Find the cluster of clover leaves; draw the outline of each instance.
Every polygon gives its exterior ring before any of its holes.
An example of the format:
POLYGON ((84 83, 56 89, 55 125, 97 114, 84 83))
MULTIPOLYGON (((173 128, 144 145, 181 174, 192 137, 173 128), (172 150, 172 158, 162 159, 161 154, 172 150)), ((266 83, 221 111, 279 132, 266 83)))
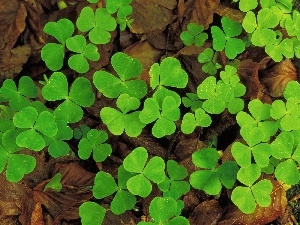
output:
MULTIPOLYGON (((292 9, 291 0, 260 1, 261 9, 255 10, 258 4, 256 0, 247 1, 239 0, 239 8, 247 14, 241 24, 226 17, 221 18, 222 27, 211 26, 212 48, 207 48, 199 54, 198 59, 203 65, 202 70, 210 75, 198 85, 196 93, 188 93, 181 97, 179 89, 185 89, 188 83, 188 75, 182 68, 179 60, 172 57, 166 57, 159 63, 154 63, 149 70, 150 84, 139 78, 142 72, 142 63, 122 52, 112 54, 111 63, 114 73, 103 70, 95 71, 91 80, 79 75, 70 85, 64 73, 58 71, 66 64, 80 75, 89 71, 89 62, 99 60, 100 56, 97 45, 106 44, 111 40, 111 32, 118 28, 123 30, 134 21, 129 17, 132 12, 131 0, 107 0, 105 8, 96 8, 97 0, 89 0, 90 5, 83 8, 76 22, 76 26, 80 34, 74 34, 75 28, 74 23, 67 19, 47 23, 44 28, 45 33, 55 38, 55 42, 46 44, 41 51, 41 55, 47 66, 53 73, 43 81, 41 91, 30 77, 23 76, 16 82, 11 79, 4 80, 0 90, 0 172, 4 172, 8 182, 18 182, 27 174, 33 171, 36 165, 35 159, 28 151, 45 151, 53 158, 73 154, 67 142, 73 138, 78 139, 78 157, 83 160, 92 158, 97 162, 105 161, 113 151, 106 131, 90 128, 83 124, 73 130, 69 125, 80 122, 85 114, 83 108, 93 106, 96 100, 93 86, 105 97, 116 100, 115 107, 107 106, 100 109, 99 116, 111 134, 116 135, 126 134, 131 137, 139 136, 145 126, 150 127, 152 135, 157 139, 173 134, 178 130, 185 134, 191 134, 197 127, 206 128, 212 124, 212 115, 220 114, 226 110, 235 115, 243 141, 233 143, 231 150, 234 161, 222 161, 217 149, 212 146, 200 149, 192 154, 192 161, 197 169, 188 176, 187 169, 173 160, 165 160, 158 156, 149 157, 147 149, 138 146, 123 160, 116 177, 104 171, 100 171, 96 174, 92 190, 94 199, 83 203, 78 210, 83 225, 98 225, 102 223, 107 210, 98 203, 101 199, 111 196, 110 210, 118 215, 134 208, 138 197, 147 198, 156 184, 162 194, 151 201, 149 209, 151 221, 140 221, 139 225, 149 224, 182 225, 189 224, 188 220, 180 215, 184 205, 181 197, 190 191, 191 187, 205 192, 210 195, 218 195, 223 187, 233 189, 231 199, 244 213, 252 213, 257 206, 266 207, 271 204, 270 194, 273 188, 271 181, 263 178, 262 174, 274 174, 276 179, 291 185, 298 183, 300 178, 297 167, 300 162, 300 118, 298 114, 300 107, 300 84, 295 81, 288 82, 282 99, 275 100, 272 104, 266 104, 257 99, 251 100, 245 109, 243 97, 247 88, 242 84, 233 63, 222 67, 217 61, 217 54, 223 50, 229 59, 234 59, 250 44, 261 47, 276 61, 280 61, 283 56, 290 58, 299 56, 299 45, 300 35, 297 28, 299 21, 299 12, 292 9), (290 37, 283 39, 278 25, 286 29, 290 37), (247 39, 238 38, 244 29, 248 35, 247 39), (53 102, 54 109, 45 106, 44 101, 53 102), (66 51, 71 51, 70 57, 66 60, 66 51), (218 72, 219 76, 213 76, 218 72)), ((180 36, 185 45, 202 46, 208 39, 203 26, 190 23, 180 36)), ((60 183, 61 174, 57 173, 44 188, 60 191, 62 187, 60 183)))

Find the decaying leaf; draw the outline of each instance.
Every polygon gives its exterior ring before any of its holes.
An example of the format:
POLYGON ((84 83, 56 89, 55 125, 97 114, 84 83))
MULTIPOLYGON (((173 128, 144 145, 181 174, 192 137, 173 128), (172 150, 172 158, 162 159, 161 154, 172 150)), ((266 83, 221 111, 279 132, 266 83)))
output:
POLYGON ((7 49, 2 51, 3 55, 0 56, 0 75, 3 76, 8 79, 13 77, 13 75, 19 74, 22 69, 22 66, 26 63, 31 52, 31 48, 27 45, 23 45, 18 47, 17 47, 10 50, 7 49))
POLYGON ((287 83, 292 80, 296 80, 297 78, 297 73, 296 69, 294 65, 290 59, 286 59, 276 64, 272 67, 269 69, 265 70, 261 72, 261 83, 265 86, 267 90, 269 95, 273 97, 281 97, 283 94, 283 92, 287 83))
POLYGON ((181 1, 180 7, 181 5, 180 11, 182 15, 182 11, 183 12, 183 16, 179 14, 179 18, 181 18, 184 16, 190 17, 192 18, 187 18, 188 21, 193 22, 197 24, 202 24, 206 30, 207 29, 208 29, 210 24, 213 22, 213 15, 216 11, 216 10, 220 3, 220 0, 197 0, 195 1, 187 1, 185 4, 185 9, 183 10, 182 8, 183 3, 181 1))
POLYGON ((238 74, 240 78, 242 83, 246 86, 246 93, 244 97, 251 100, 254 99, 259 99, 265 102, 271 102, 270 97, 265 94, 266 90, 264 86, 260 81, 258 71, 261 67, 260 63, 252 61, 252 59, 247 59, 242 61, 241 61, 239 66, 238 69, 238 74))
POLYGON ((4 174, 0 174, 0 220, 1 224, 6 224, 1 220, 5 218, 17 217, 23 225, 30 225, 31 214, 34 208, 34 202, 32 196, 32 190, 27 187, 20 182, 16 183, 10 183, 6 178, 4 174))
POLYGON ((27 14, 26 8, 23 3, 17 0, 5 1, 7 0, 0 0, 0 49, 1 53, 0 58, 0 75, 8 78, 12 78, 12 74, 18 74, 21 70, 23 65, 27 60, 29 56, 30 52, 30 48, 27 46, 23 46, 13 49, 18 39, 20 34, 24 31, 25 27, 25 21, 27 14))
POLYGON ((34 188, 34 199, 36 203, 40 203, 45 206, 47 210, 54 219, 55 217, 54 224, 59 223, 60 220, 65 219, 65 220, 78 219, 78 211, 79 203, 89 200, 92 196, 91 190, 86 187, 93 185, 94 175, 90 173, 85 170, 75 162, 60 164, 56 164, 52 174, 61 173, 62 177, 61 183, 63 188, 60 192, 56 192, 50 189, 44 190, 45 185, 50 181, 48 180, 44 181, 34 188))
POLYGON ((4 0, 0 0, 0 22, 1 20, 0 27, 0 50, 6 48, 10 50, 12 49, 16 42, 20 34, 24 31, 25 27, 25 19, 27 15, 27 12, 25 7, 23 3, 17 0, 9 0, 11 1, 4 0))
POLYGON ((170 1, 171 5, 168 1, 144 0, 136 0, 132 2, 133 12, 130 18, 134 19, 131 31, 134 33, 140 34, 149 32, 154 31, 163 31, 167 25, 173 21, 175 17, 171 9, 165 7, 173 6, 177 6, 173 4, 174 0, 170 1))
POLYGON ((35 206, 35 207, 32 214, 31 221, 31 225, 44 225, 44 222, 42 210, 41 203, 37 203, 35 206))
POLYGON ((225 208, 221 207, 218 202, 217 200, 213 199, 214 200, 205 201, 198 205, 191 214, 188 219, 189 219, 190 224, 205 225, 207 225, 216 224, 216 223, 222 216, 225 210, 225 208))

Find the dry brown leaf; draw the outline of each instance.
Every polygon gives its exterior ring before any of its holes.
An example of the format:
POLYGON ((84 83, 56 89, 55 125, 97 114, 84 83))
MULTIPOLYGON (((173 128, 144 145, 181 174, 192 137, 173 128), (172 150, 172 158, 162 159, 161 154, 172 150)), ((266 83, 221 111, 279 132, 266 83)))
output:
POLYGON ((221 218, 223 214, 225 209, 220 206, 217 200, 213 199, 214 200, 205 201, 198 205, 191 214, 188 219, 191 225, 207 225, 216 224, 217 221, 221 218))
POLYGON ((147 41, 142 41, 144 42, 138 42, 132 45, 131 45, 123 51, 125 53, 134 58, 138 59, 142 64, 142 66, 143 70, 140 78, 146 82, 148 84, 150 83, 150 79, 149 72, 150 68, 154 63, 158 62, 161 56, 162 53, 163 52, 151 46, 147 41))
POLYGON ((22 69, 22 67, 27 61, 31 51, 31 49, 28 45, 24 45, 15 48, 11 50, 8 50, 2 51, 2 55, 0 57, 0 74, 1 76, 5 76, 5 78, 12 78, 13 75, 19 74, 19 73, 22 69))
POLYGON ((31 225, 44 225, 43 215, 42 210, 41 204, 39 203, 38 202, 35 206, 35 207, 32 214, 31 221, 31 225))
POLYGON ((240 23, 242 23, 243 20, 246 14, 243 12, 239 10, 225 6, 221 4, 216 8, 216 13, 223 17, 225 16, 230 18, 231 19, 240 23))
POLYGON ((180 141, 176 147, 174 151, 174 154, 178 163, 186 168, 189 174, 195 171, 196 169, 196 167, 192 161, 192 157, 191 157, 194 152, 200 149, 207 147, 207 145, 203 142, 196 138, 192 139, 188 139, 180 141))
POLYGON ((11 1, 4 0, 0 0, 0 19, 1 23, 0 30, 0 49, 2 49, 6 48, 10 50, 12 49, 16 42, 20 34, 24 31, 25 27, 25 19, 27 15, 27 12, 25 7, 23 3, 17 0, 9 0, 11 1))
POLYGON ((252 59, 248 59, 240 62, 240 64, 238 68, 238 74, 240 78, 242 83, 246 86, 246 93, 244 97, 251 100, 254 99, 259 99, 263 101, 264 102, 271 102, 270 97, 269 97, 265 94, 266 90, 259 80, 258 71, 260 68, 260 63, 252 61, 252 59))
POLYGON ((25 27, 25 21, 27 14, 26 8, 22 2, 15 0, 8 1, 4 0, 0 0, 0 49, 1 53, 0 58, 0 75, 6 78, 12 78, 12 74, 17 74, 21 71, 23 64, 27 61, 30 51, 29 46, 24 46, 13 49, 18 39, 20 34, 24 31, 25 27))
POLYGON ((34 208, 34 204, 32 196, 32 191, 21 182, 15 183, 10 183, 3 174, 0 174, 0 219, 1 224, 5 224, 1 219, 8 217, 19 217, 20 222, 24 225, 30 225, 30 220, 32 211, 34 208))
POLYGON ((191 156, 196 150, 207 147, 207 145, 203 142, 198 139, 194 138, 196 139, 188 139, 180 141, 177 145, 174 151, 174 153, 176 156, 178 160, 182 160, 191 156))
POLYGON ((168 1, 164 1, 158 4, 156 0, 134 0, 132 3, 133 11, 131 16, 133 20, 131 32, 139 34, 146 33, 153 31, 163 31, 167 25, 171 23, 174 20, 175 16, 172 11, 172 10, 165 7, 169 5, 168 1))
POLYGON ((123 135, 122 137, 124 140, 135 148, 136 147, 142 147, 146 148, 149 154, 152 155, 159 156, 163 158, 165 157, 167 149, 166 149, 160 145, 156 139, 151 135, 142 134, 135 138, 128 137, 127 135, 123 135))
POLYGON ((213 22, 213 15, 218 7, 220 3, 220 0, 195 0, 194 3, 195 4, 191 6, 193 11, 192 12, 192 16, 190 22, 194 22, 198 24, 202 24, 206 30, 207 29, 208 29, 210 24, 213 22))
POLYGON ((296 69, 294 65, 290 59, 285 59, 267 70, 261 71, 261 77, 260 79, 262 84, 267 88, 268 94, 272 96, 273 97, 281 97, 283 94, 283 92, 287 83, 292 80, 297 80, 297 73, 296 69))
POLYGON ((34 188, 34 199, 36 203, 40 203, 45 206, 47 210, 51 215, 54 219, 54 224, 58 224, 62 219, 70 220, 71 219, 78 219, 78 208, 81 202, 89 200, 92 196, 91 190, 87 189, 86 187, 93 185, 94 174, 88 172, 75 162, 58 164, 57 162, 52 173, 54 175, 58 172, 62 174, 62 179, 61 181, 63 189, 59 192, 56 192, 50 189, 44 190, 45 185, 50 181, 48 180, 44 181, 34 188))
POLYGON ((31 35, 34 37, 35 41, 41 45, 45 44, 45 41, 43 37, 44 33, 43 31, 43 27, 41 23, 41 16, 43 13, 43 9, 41 3, 34 1, 26 1, 24 2, 27 12, 28 12, 27 25, 28 26, 27 28, 29 32, 26 34, 31 35))
POLYGON ((271 194, 271 202, 270 206, 265 208, 257 206, 255 212, 251 214, 244 214, 235 206, 230 207, 230 208, 226 214, 218 224, 219 225, 226 225, 230 224, 235 225, 253 225, 251 224, 259 225, 263 225, 273 221, 274 220, 284 214, 287 204, 286 194, 284 188, 279 183, 279 182, 274 180, 272 177, 267 178, 272 182, 273 186, 273 190, 271 194))

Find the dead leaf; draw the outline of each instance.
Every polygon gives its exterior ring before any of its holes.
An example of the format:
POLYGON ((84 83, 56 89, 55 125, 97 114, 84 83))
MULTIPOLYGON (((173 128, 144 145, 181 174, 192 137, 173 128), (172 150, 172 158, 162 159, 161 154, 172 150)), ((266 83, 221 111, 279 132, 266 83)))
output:
POLYGON ((0 75, 3 76, 8 79, 9 78, 13 78, 13 76, 18 74, 22 71, 22 67, 27 61, 31 51, 31 49, 28 45, 24 45, 15 48, 11 50, 8 50, 2 51, 2 55, 0 57, 0 75))
POLYGON ((35 206, 35 207, 32 214, 31 221, 31 225, 44 225, 44 223, 42 211, 41 203, 37 203, 35 206))
POLYGON ((0 0, 0 48, 1 52, 0 59, 0 75, 6 78, 11 78, 20 72, 24 63, 27 61, 30 53, 30 47, 26 45, 27 46, 21 46, 13 49, 18 39, 20 34, 24 31, 25 27, 25 21, 27 14, 26 8, 22 2, 15 0, 8 1, 4 0, 0 0))
POLYGON ((180 141, 177 145, 174 151, 174 153, 178 160, 182 160, 191 156, 196 150, 207 147, 207 145, 203 142, 198 139, 194 138, 196 139, 188 139, 180 141))
POLYGON ((0 49, 2 49, 6 48, 10 50, 13 48, 20 34, 24 31, 25 27, 25 19, 27 15, 26 9, 23 3, 17 0, 9 0, 11 1, 4 0, 0 0, 0 49))
POLYGON ((52 173, 53 177, 58 172, 62 174, 62 179, 61 181, 63 189, 59 192, 56 192, 50 189, 44 190, 45 185, 50 181, 48 180, 44 181, 34 188, 34 199, 36 203, 40 203, 45 206, 47 210, 51 215, 54 219, 53 224, 58 224, 62 219, 69 220, 74 219, 78 219, 78 208, 81 203, 90 199, 92 196, 91 190, 86 187, 93 186, 94 174, 88 172, 75 162, 69 163, 58 163, 56 164, 52 173))
POLYGON ((131 30, 133 33, 140 34, 149 32, 154 31, 163 31, 167 25, 173 21, 175 17, 171 9, 166 8, 165 6, 169 6, 168 0, 158 4, 156 0, 134 0, 132 3, 133 11, 131 17, 135 21, 133 21, 131 30))
POLYGON ((121 136, 124 140, 135 148, 136 147, 142 147, 146 148, 149 154, 155 156, 153 155, 159 156, 163 158, 165 157, 167 149, 166 149, 160 145, 156 139, 151 135, 142 134, 135 138, 131 138, 126 135, 121 136))
POLYGON ((223 214, 225 209, 220 206, 217 200, 213 199, 214 200, 205 201, 198 205, 191 214, 188 219, 189 219, 190 224, 195 225, 207 225, 216 224, 217 221, 221 218, 223 214))
POLYGON ((213 22, 213 15, 215 12, 220 3, 220 0, 195 0, 192 6, 188 6, 192 8, 186 8, 187 12, 186 10, 185 15, 187 15, 189 10, 192 10, 191 14, 192 16, 190 22, 192 22, 203 25, 205 29, 208 29, 210 24, 213 22))
POLYGON ((283 92, 287 83, 292 80, 297 80, 297 73, 296 69, 294 65, 289 58, 284 60, 276 64, 272 67, 268 69, 261 71, 261 79, 260 77, 261 82, 267 89, 269 95, 273 97, 281 97, 283 94, 283 92))
MULTIPOLYGON (((32 196, 32 191, 21 182, 15 183, 10 183, 3 174, 0 174, 0 219, 4 219, 6 217, 18 217, 20 221, 23 225, 30 225, 31 214, 34 208, 34 204, 32 196)), ((0 220, 2 224, 6 224, 3 222, 0 220)))
POLYGON ((254 99, 259 99, 263 101, 264 102, 271 102, 271 101, 270 97, 265 94, 266 90, 259 80, 258 71, 260 68, 260 63, 252 61, 252 59, 248 59, 240 62, 240 64, 238 68, 238 74, 240 78, 242 83, 246 86, 246 93, 243 97, 251 100, 254 99))
POLYGON ((239 10, 229 7, 225 6, 221 4, 216 8, 216 13, 223 17, 229 17, 231 19, 240 23, 242 23, 243 20, 246 14, 243 12, 239 10))

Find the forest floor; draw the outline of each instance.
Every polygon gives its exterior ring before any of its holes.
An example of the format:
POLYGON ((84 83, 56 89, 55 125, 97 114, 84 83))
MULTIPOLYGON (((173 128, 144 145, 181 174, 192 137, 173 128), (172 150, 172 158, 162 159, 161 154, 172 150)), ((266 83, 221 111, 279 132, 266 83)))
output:
MULTIPOLYGON (((224 113, 213 118, 213 124, 210 128, 196 131, 190 135, 183 135, 180 131, 170 137, 158 140, 152 137, 151 131, 147 130, 137 138, 131 138, 125 135, 117 136, 110 135, 109 140, 114 152, 104 163, 96 163, 92 160, 83 161, 76 157, 78 141, 74 139, 69 144, 76 155, 54 159, 43 153, 34 155, 38 164, 34 172, 25 176, 23 180, 17 183, 9 183, 2 174, 0 178, 0 224, 5 225, 19 224, 28 225, 81 225, 77 210, 81 203, 92 199, 91 187, 95 175, 99 169, 115 174, 124 157, 135 147, 142 146, 147 148, 152 156, 157 155, 165 158, 167 150, 170 153, 168 157, 186 166, 189 172, 194 169, 190 157, 192 153, 214 137, 218 139, 217 148, 225 152, 229 145, 239 137, 239 130, 234 117, 228 113, 224 113), (58 172, 62 174, 63 191, 58 192, 43 189, 50 178, 58 172)), ((142 78, 149 84, 149 67, 167 56, 173 56, 179 59, 189 76, 189 82, 186 92, 195 92, 196 88, 208 75, 203 72, 197 58, 204 47, 184 46, 179 36, 189 22, 201 23, 207 30, 212 24, 219 25, 221 16, 225 15, 241 22, 243 15, 231 1, 209 0, 132 0, 134 22, 131 30, 112 32, 112 40, 107 44, 99 47, 100 61, 90 63, 91 69, 85 76, 90 79, 95 71, 110 68, 110 58, 113 53, 121 51, 140 60, 143 65, 142 78)), ((6 79, 17 79, 25 75, 32 77, 36 83, 44 79, 43 75, 51 75, 41 58, 40 54, 42 46, 54 40, 42 31, 47 22, 67 18, 75 22, 82 8, 89 4, 84 0, 65 0, 68 7, 62 10, 58 9, 57 0, 0 0, 0 84, 6 79)), ((299 184, 289 191, 287 197, 284 189, 274 180, 276 191, 272 194, 273 202, 272 206, 257 211, 250 216, 246 216, 230 203, 225 189, 218 197, 207 196, 204 192, 193 190, 184 196, 185 207, 182 214, 189 219, 191 225, 222 224, 264 224, 264 220, 271 224, 296 224, 300 221, 299 184)), ((299 62, 287 60, 275 65, 260 48, 250 48, 239 56, 239 76, 248 89, 244 101, 257 98, 265 102, 273 102, 269 92, 280 90, 285 80, 297 75, 297 66, 299 62)), ((138 223, 143 216, 147 216, 149 203, 154 196, 160 193, 155 189, 152 194, 144 200, 140 199, 134 209, 118 216, 108 212, 103 225, 133 225, 138 223)), ((99 110, 104 104, 100 102, 87 109, 83 120, 74 127, 84 124, 90 127, 106 129, 105 125, 100 123, 99 110)), ((76 77, 76 73, 66 66, 62 71, 71 80, 76 77)), ((226 55, 220 53, 219 62, 223 67, 227 62, 226 55)), ((107 198, 101 204, 107 207, 111 199, 107 198)), ((101 0, 97 6, 106 5, 101 0)), ((209 41, 205 47, 210 46, 209 41)))

